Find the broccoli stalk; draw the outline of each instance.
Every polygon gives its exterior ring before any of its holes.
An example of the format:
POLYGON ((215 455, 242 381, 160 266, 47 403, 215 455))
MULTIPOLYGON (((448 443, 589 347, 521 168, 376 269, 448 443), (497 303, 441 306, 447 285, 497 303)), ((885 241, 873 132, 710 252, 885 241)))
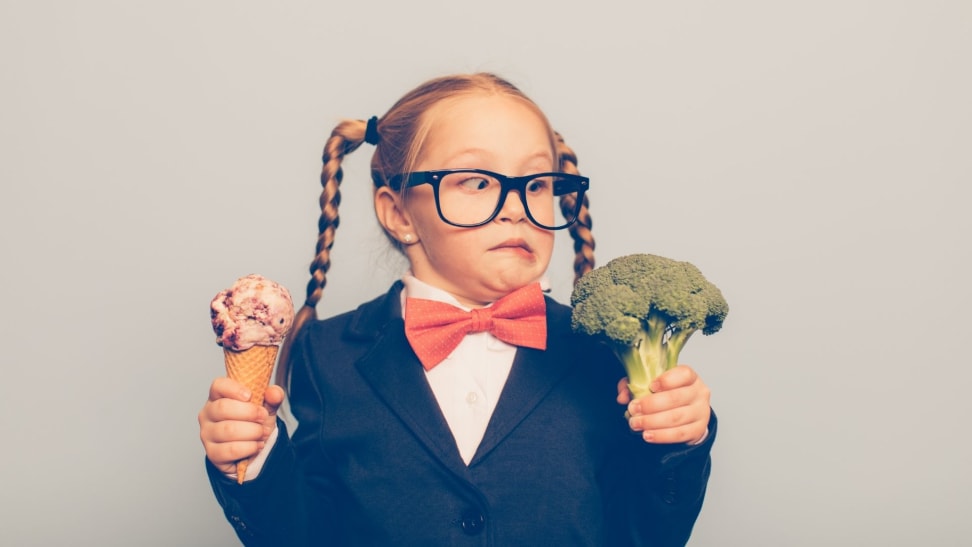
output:
POLYGON ((677 365, 680 352, 689 338, 696 331, 690 330, 674 330, 670 327, 668 317, 656 312, 650 312, 644 320, 645 326, 632 343, 611 341, 608 344, 621 361, 627 373, 629 388, 636 397, 650 392, 649 386, 656 377, 677 365))
POLYGON ((677 365, 679 354, 693 333, 700 330, 707 335, 719 331, 728 312, 728 306, 718 288, 707 280, 693 264, 647 254, 636 254, 618 258, 584 275, 575 286, 571 299, 573 307, 572 329, 596 337, 609 346, 618 357, 627 373, 629 388, 636 398, 650 393, 649 386, 659 375, 677 365))

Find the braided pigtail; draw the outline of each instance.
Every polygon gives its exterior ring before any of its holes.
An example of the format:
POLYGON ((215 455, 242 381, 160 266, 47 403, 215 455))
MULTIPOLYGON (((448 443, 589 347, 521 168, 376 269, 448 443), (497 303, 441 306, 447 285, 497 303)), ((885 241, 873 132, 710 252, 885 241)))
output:
MULTIPOLYGON (((574 262, 575 282, 584 274, 593 269, 595 265, 595 261, 593 252, 595 245, 591 232, 591 222, 588 197, 585 193, 583 202, 576 221, 568 229, 574 243, 575 258, 574 262)), ((555 137, 561 172, 572 174, 579 174, 576 154, 565 142, 562 136, 555 132, 555 137)), ((576 206, 575 198, 568 196, 562 196, 560 205, 565 214, 570 214, 576 206)))
POLYGON ((291 346, 301 328, 307 323, 317 319, 316 306, 320 300, 327 281, 326 275, 330 267, 330 251, 334 243, 336 230, 340 221, 338 210, 340 202, 340 185, 343 178, 343 170, 341 164, 345 156, 358 148, 365 140, 367 124, 359 120, 348 120, 340 123, 332 132, 325 144, 322 156, 323 165, 321 175, 322 192, 319 199, 321 214, 318 221, 319 234, 317 239, 315 256, 309 268, 311 277, 307 285, 305 302, 297 312, 291 332, 285 339, 281 348, 275 383, 284 387, 288 392, 290 366, 289 359, 291 346))

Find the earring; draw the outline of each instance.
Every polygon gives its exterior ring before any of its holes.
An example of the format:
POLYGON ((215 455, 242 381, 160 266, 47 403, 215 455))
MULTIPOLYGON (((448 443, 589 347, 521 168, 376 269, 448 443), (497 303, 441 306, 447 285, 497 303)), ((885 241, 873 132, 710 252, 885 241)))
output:
POLYGON ((411 243, 413 238, 411 234, 405 234, 403 239, 405 243, 411 243))

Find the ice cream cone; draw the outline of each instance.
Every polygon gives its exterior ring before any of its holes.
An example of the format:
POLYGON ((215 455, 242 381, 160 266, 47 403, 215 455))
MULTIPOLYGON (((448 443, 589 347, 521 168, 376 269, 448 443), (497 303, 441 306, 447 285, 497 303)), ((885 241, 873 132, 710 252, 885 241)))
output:
MULTIPOLYGON (((252 395, 250 402, 259 406, 263 404, 265 392, 269 384, 279 347, 275 345, 266 346, 258 345, 242 351, 235 351, 224 348, 224 361, 228 377, 242 383, 251 391, 252 395)), ((250 458, 237 462, 238 483, 242 484, 250 458)))

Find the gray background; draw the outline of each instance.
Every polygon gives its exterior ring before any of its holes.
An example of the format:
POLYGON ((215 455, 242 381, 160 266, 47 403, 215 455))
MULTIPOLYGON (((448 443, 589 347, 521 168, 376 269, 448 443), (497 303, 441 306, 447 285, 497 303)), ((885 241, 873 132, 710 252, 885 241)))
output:
MULTIPOLYGON (((205 478, 195 416, 223 362, 208 323, 208 300, 237 277, 255 271, 279 280, 301 298, 315 241, 320 147, 338 118, 380 115, 413 84, 447 72, 491 70, 512 79, 537 101, 579 154, 581 171, 593 178, 592 211, 599 263, 629 252, 652 252, 694 262, 722 288, 733 309, 722 333, 692 340, 683 356, 709 383, 721 424, 709 494, 691 545, 968 545, 972 453, 965 428, 972 371, 963 339, 970 309, 969 185, 972 168, 972 4, 963 1, 645 2, 405 2, 57 2, 0 1, 0 216, 3 372, 0 388, 0 545, 235 545, 205 478)), ((379 233, 371 211, 367 147, 347 162, 342 218, 321 315, 343 311, 384 290, 404 266, 379 233)), ((550 273, 561 301, 569 294, 571 258, 562 238, 550 273)))

